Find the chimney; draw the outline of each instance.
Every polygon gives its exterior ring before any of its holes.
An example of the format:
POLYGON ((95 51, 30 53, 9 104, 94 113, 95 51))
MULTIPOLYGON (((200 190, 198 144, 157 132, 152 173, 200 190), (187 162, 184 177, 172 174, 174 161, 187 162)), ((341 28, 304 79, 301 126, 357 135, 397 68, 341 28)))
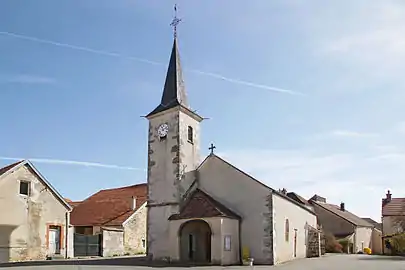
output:
POLYGON ((340 210, 343 211, 345 211, 345 206, 344 202, 341 202, 340 206, 340 210))
POLYGON ((385 199, 386 203, 387 203, 391 201, 392 195, 390 192, 390 190, 388 190, 386 196, 386 201, 385 199))
POLYGON ((132 196, 131 205, 131 209, 134 210, 136 209, 137 205, 137 197, 136 196, 132 196))

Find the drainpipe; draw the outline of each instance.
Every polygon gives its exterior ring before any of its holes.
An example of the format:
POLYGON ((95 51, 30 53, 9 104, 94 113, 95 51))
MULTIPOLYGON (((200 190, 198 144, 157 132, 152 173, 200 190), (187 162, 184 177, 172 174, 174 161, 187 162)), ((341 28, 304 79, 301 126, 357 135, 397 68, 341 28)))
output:
POLYGON ((69 222, 70 224, 69 219, 69 212, 68 210, 65 214, 65 243, 64 242, 65 246, 65 259, 69 258, 68 257, 68 250, 69 234, 69 222))
POLYGON ((238 223, 239 225, 238 232, 239 236, 238 234, 239 240, 239 261, 240 265, 243 265, 242 250, 242 244, 241 229, 242 229, 241 226, 241 219, 239 219, 238 223))

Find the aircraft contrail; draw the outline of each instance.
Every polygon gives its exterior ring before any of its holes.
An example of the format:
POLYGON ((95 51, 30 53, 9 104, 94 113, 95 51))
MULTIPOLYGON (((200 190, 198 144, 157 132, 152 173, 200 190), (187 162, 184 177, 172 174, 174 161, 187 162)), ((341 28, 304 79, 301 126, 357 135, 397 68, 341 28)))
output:
MULTIPOLYGON (((83 166, 88 167, 92 167, 107 168, 112 169, 127 170, 146 171, 145 169, 132 167, 123 166, 108 164, 93 162, 80 161, 64 160, 54 159, 34 158, 28 158, 26 159, 33 162, 51 164, 72 165, 83 166)), ((0 157, 0 160, 8 160, 15 161, 24 160, 24 158, 6 157, 0 157)))
MULTIPOLYGON (((50 40, 29 36, 10 32, 4 31, 0 31, 0 35, 2 35, 20 39, 57 46, 72 49, 106 56, 123 58, 140 62, 151 64, 153 65, 166 66, 165 63, 158 62, 142 58, 135 57, 123 55, 119 53, 100 50, 58 42, 50 40)), ((303 93, 291 90, 275 87, 259 84, 238 79, 230 78, 219 74, 208 72, 203 71, 195 69, 185 69, 194 73, 207 76, 214 78, 223 80, 232 83, 266 90, 293 95, 299 95, 304 96, 303 93)))

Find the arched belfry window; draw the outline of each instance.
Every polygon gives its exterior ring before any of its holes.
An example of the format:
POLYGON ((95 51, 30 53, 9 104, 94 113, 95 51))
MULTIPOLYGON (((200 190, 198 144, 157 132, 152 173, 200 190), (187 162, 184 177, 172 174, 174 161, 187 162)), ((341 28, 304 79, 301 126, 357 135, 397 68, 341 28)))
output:
POLYGON ((193 128, 190 126, 188 126, 188 142, 193 143, 193 128))
POLYGON ((289 221, 290 220, 286 219, 285 224, 285 241, 288 242, 289 240, 289 221))

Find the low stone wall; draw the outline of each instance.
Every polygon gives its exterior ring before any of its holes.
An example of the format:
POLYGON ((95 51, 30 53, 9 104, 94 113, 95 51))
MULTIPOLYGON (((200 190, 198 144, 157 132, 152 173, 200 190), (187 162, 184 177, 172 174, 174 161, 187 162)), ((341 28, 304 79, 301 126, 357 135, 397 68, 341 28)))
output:
POLYGON ((102 228, 103 238, 103 257, 120 256, 124 255, 124 233, 122 229, 110 228, 102 228))
POLYGON ((321 232, 318 230, 310 226, 308 226, 307 247, 307 256, 308 258, 313 257, 317 257, 321 256, 321 232))

